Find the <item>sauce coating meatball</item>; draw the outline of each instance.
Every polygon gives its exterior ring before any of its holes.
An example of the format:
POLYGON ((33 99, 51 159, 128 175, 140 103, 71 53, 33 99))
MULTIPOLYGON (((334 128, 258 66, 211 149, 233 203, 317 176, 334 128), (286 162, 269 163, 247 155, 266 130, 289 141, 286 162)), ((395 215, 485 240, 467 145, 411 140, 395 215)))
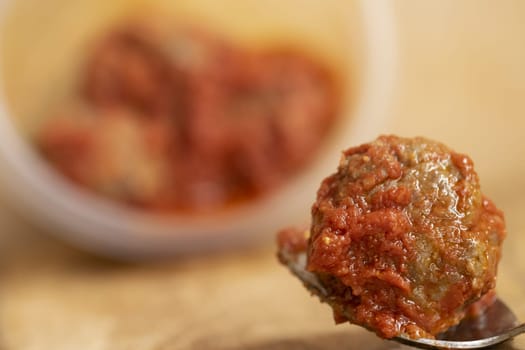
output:
MULTIPOLYGON (((389 338, 401 335, 413 337, 431 337, 458 323, 468 310, 487 303, 487 297, 475 304, 482 296, 493 294, 501 245, 506 234, 503 213, 487 198, 482 195, 477 174, 469 157, 455 152, 440 143, 422 138, 407 139, 394 136, 382 136, 372 142, 344 151, 337 172, 323 181, 312 209, 312 222, 307 247, 307 270, 315 274, 324 285, 329 285, 336 322, 350 321, 374 331, 381 337, 389 338)), ((279 235, 280 255, 299 250, 298 238, 305 233, 286 230, 279 235)))

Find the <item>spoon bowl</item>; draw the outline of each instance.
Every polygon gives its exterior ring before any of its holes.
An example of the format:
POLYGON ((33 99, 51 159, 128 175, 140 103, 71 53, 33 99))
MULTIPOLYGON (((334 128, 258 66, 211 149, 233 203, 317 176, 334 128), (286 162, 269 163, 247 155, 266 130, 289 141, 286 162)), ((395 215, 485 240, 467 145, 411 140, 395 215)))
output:
POLYGON ((402 336, 395 338, 396 341, 409 345, 421 348, 430 349, 440 348, 453 349, 480 349, 502 343, 525 331, 525 324, 519 324, 515 315, 501 300, 497 299, 494 303, 478 316, 466 318, 457 325, 436 336, 436 339, 428 339, 424 338, 416 339, 412 339, 402 336))

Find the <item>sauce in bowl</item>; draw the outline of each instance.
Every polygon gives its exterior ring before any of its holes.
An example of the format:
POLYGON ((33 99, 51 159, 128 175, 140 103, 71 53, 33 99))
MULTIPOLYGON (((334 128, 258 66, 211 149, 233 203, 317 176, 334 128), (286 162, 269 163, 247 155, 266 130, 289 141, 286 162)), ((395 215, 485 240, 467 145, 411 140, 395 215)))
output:
POLYGON ((150 22, 126 22, 110 30, 96 42, 84 68, 74 106, 62 109, 42 126, 36 137, 36 142, 42 154, 58 171, 77 184, 92 191, 135 207, 164 212, 177 211, 203 211, 236 204, 272 191, 310 163, 329 132, 339 111, 339 93, 336 80, 330 69, 304 53, 293 49, 271 48, 255 50, 244 49, 200 29, 175 27, 161 30, 150 22))

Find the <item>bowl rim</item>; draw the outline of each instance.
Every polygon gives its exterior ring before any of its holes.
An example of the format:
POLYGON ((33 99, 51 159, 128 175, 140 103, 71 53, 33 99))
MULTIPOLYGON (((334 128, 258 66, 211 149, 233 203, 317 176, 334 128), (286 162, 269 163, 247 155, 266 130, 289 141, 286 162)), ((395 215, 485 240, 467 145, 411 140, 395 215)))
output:
MULTIPOLYGON (((176 215, 172 217, 159 216, 128 209, 87 191, 79 191, 77 186, 61 179, 36 153, 28 143, 19 135, 6 105, 2 102, 4 94, 0 88, 0 161, 5 162, 0 177, 10 203, 25 215, 33 217, 37 222, 54 228, 50 232, 69 242, 94 252, 119 258, 130 259, 194 252, 247 243, 249 236, 246 232, 265 225, 269 216, 280 222, 285 222, 284 211, 277 205, 284 200, 311 180, 307 175, 302 176, 255 203, 208 215, 184 217, 176 215), (261 215, 261 208, 265 211, 268 215, 261 215)), ((392 98, 397 69, 397 38, 393 12, 390 2, 360 0, 359 4, 363 29, 363 47, 366 58, 360 97, 352 114, 350 133, 345 136, 353 141, 364 142, 365 138, 382 131, 377 125, 384 125, 392 98), (372 126, 367 121, 370 116, 374 116, 376 125, 372 126)), ((248 240, 255 241, 262 239, 262 235, 258 234, 248 240)), ((0 8, 9 1, 0 0, 0 8)), ((329 164, 336 164, 330 156, 329 164)), ((342 143, 341 150, 348 146, 342 143)))

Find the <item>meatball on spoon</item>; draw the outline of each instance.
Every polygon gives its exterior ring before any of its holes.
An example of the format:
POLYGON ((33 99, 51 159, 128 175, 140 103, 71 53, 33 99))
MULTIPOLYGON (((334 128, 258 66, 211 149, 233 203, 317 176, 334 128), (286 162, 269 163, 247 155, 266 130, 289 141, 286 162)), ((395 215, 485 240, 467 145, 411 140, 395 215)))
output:
MULTIPOLYGON (((438 335, 433 339, 424 338, 412 339, 406 335, 401 335, 391 339, 415 347, 431 349, 435 348, 458 349, 480 349, 502 343, 520 334, 525 332, 525 323, 518 325, 517 318, 509 308, 500 300, 497 300, 482 313, 474 317, 464 319, 461 323, 438 335)), ((316 275, 306 270, 306 253, 302 252, 297 254, 290 252, 285 253, 281 251, 280 258, 288 267, 293 274, 300 279, 308 290, 330 306, 337 307, 337 301, 331 296, 330 287, 323 284, 316 275)))
POLYGON ((406 342, 423 347, 476 348, 493 345, 516 335, 512 332, 506 337, 492 337, 506 332, 516 326, 516 319, 500 301, 494 305, 497 268, 506 234, 504 214, 481 190, 480 181, 469 156, 456 152, 442 143, 421 137, 406 138, 386 134, 371 142, 343 151, 337 170, 322 181, 311 211, 312 218, 309 230, 283 229, 277 235, 280 261, 299 277, 310 291, 332 307, 336 324, 348 322, 364 327, 382 338, 406 342), (508 323, 501 319, 500 315, 507 315, 508 323))

